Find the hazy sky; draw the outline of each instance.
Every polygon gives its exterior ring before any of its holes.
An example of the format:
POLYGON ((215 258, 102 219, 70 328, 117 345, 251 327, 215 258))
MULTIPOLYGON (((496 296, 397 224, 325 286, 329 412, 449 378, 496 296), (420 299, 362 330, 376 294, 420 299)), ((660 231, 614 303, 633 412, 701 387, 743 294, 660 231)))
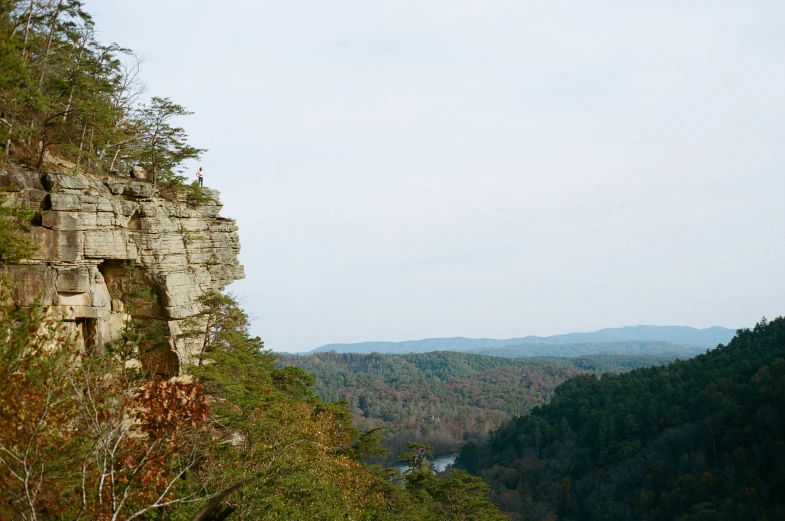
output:
POLYGON ((326 343, 450 336, 503 337, 552 334, 638 324, 747 327, 761 317, 785 313, 785 2, 757 0, 517 1, 492 0, 310 1, 87 0, 102 36, 142 53, 150 94, 170 97, 197 113, 182 121, 196 145, 211 149, 203 161, 207 185, 221 190, 225 215, 238 219, 246 279, 231 286, 255 318, 254 330, 272 350, 307 350, 326 343))

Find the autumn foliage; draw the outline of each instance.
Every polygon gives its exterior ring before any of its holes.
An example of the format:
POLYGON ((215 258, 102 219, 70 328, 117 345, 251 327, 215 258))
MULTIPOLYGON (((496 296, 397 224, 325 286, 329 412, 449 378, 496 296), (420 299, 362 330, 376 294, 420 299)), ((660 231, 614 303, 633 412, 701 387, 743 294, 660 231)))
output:
POLYGON ((201 494, 182 494, 182 478, 198 461, 201 430, 209 415, 209 407, 201 385, 196 382, 154 380, 134 369, 126 369, 126 355, 132 346, 89 357, 81 353, 63 325, 35 310, 20 310, 2 317, 0 346, 0 519, 92 519, 125 520, 137 518, 152 510, 203 499, 201 494))
POLYGON ((238 520, 275 519, 285 520, 320 519, 386 520, 499 519, 498 511, 487 501, 482 483, 462 473, 439 478, 423 460, 414 476, 367 464, 374 455, 381 453, 379 431, 361 432, 352 427, 350 412, 343 403, 325 402, 312 391, 313 379, 299 367, 276 367, 277 357, 264 349, 261 340, 248 334, 248 317, 230 296, 213 294, 202 298, 203 313, 195 318, 182 334, 193 337, 200 328, 205 339, 198 364, 188 368, 191 375, 165 380, 144 373, 136 362, 141 349, 157 331, 135 327, 132 320, 122 340, 90 355, 81 351, 65 324, 37 309, 11 311, 0 318, 0 519, 43 520, 79 520, 190 519, 206 502, 219 497, 218 514, 238 520))

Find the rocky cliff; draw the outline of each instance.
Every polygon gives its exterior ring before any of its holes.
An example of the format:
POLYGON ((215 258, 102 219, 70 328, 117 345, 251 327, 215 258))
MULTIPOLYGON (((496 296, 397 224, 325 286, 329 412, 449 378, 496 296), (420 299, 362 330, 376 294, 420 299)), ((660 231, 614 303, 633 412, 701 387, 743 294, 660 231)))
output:
POLYGON ((119 337, 130 314, 169 330, 169 349, 150 354, 146 363, 153 371, 170 376, 178 373, 180 364, 189 362, 196 349, 179 336, 185 319, 199 312, 197 299, 205 292, 222 290, 233 281, 243 278, 244 274, 237 258, 240 246, 235 221, 218 215, 222 206, 216 190, 202 189, 206 199, 192 208, 182 199, 164 199, 150 183, 114 176, 100 178, 0 168, 0 194, 8 205, 26 206, 37 212, 28 236, 38 246, 33 258, 4 269, 6 278, 11 281, 11 297, 17 306, 32 306, 38 297, 49 312, 61 315, 87 350, 97 348, 119 337), (133 291, 145 301, 129 306, 133 291))

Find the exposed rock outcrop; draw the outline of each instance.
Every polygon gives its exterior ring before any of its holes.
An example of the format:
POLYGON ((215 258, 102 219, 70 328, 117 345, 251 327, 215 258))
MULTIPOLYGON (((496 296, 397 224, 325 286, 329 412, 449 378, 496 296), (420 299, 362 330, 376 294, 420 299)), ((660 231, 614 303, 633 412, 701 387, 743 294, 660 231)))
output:
POLYGON ((204 188, 206 202, 191 208, 183 201, 173 202, 158 196, 152 184, 129 178, 110 177, 103 179, 63 174, 42 174, 28 170, 0 169, 0 188, 6 204, 24 206, 40 212, 40 217, 28 235, 38 247, 32 259, 4 269, 11 282, 11 297, 17 306, 32 306, 38 297, 42 304, 71 324, 86 348, 98 347, 118 337, 130 312, 135 316, 165 324, 170 334, 170 353, 157 353, 151 362, 155 371, 170 375, 177 373, 179 364, 190 362, 195 350, 179 337, 183 321, 199 311, 197 300, 206 291, 220 291, 233 281, 243 278, 244 274, 237 258, 240 246, 235 221, 218 215, 221 207, 217 191, 204 188), (129 280, 133 272, 134 280, 142 280, 149 294, 146 304, 129 309, 129 280))

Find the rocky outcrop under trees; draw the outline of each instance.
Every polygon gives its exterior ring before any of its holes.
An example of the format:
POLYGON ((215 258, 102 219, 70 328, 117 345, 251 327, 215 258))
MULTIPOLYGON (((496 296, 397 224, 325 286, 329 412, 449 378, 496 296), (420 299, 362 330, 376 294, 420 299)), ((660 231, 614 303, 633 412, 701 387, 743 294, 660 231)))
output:
POLYGON ((0 195, 7 205, 28 207, 37 213, 27 235, 37 247, 32 258, 3 269, 10 283, 12 304, 25 307, 40 303, 68 323, 87 349, 97 348, 117 338, 130 314, 141 319, 155 321, 169 329, 170 351, 156 354, 150 362, 155 371, 170 376, 177 373, 180 364, 191 360, 195 350, 180 334, 185 320, 199 312, 198 298, 206 292, 223 290, 230 283, 245 276, 237 258, 240 247, 235 221, 218 215, 222 207, 216 190, 203 189, 204 199, 197 207, 188 206, 183 197, 171 199, 162 198, 152 184, 134 179, 113 176, 101 178, 0 168, 0 195))

